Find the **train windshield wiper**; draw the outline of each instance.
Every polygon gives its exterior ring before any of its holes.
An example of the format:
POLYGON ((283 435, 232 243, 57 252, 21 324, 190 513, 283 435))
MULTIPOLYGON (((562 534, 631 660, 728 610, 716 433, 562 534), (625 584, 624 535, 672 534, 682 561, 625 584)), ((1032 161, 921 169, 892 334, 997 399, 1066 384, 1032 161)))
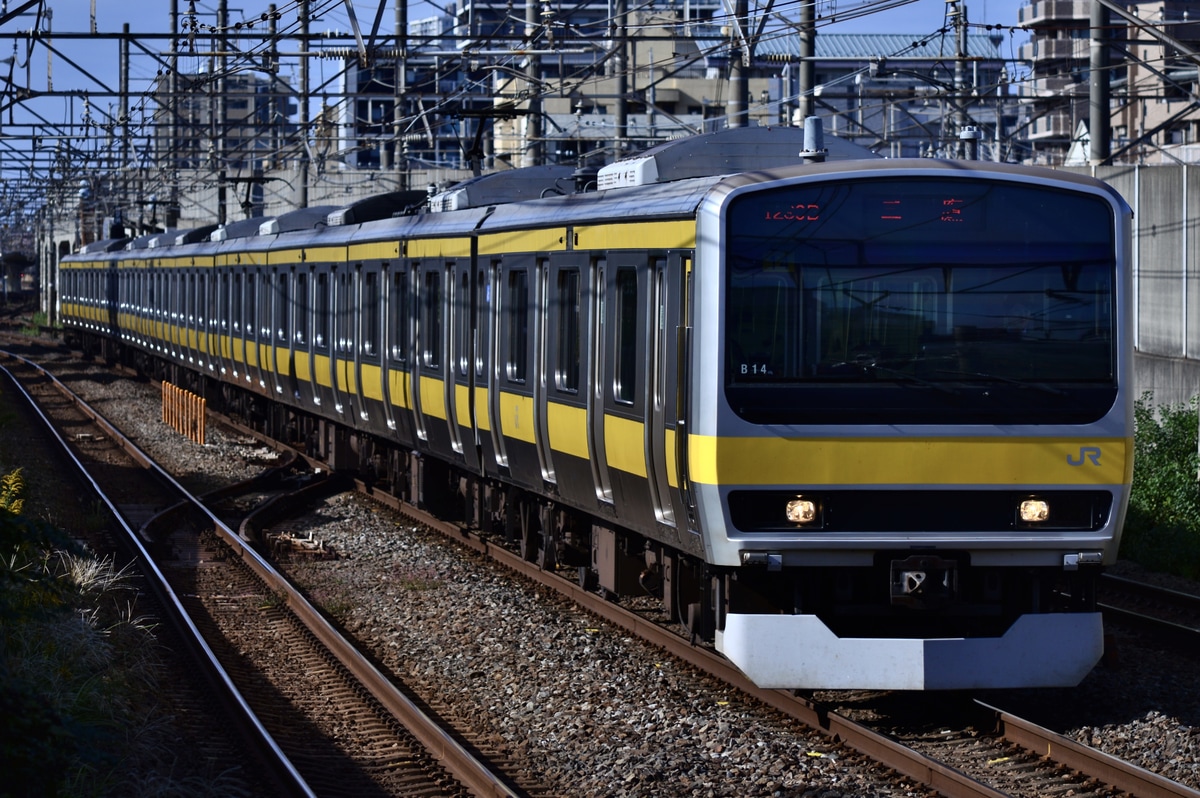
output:
POLYGON ((1066 392, 1044 383, 1025 381, 989 373, 939 369, 937 373, 1004 383, 1023 388, 1030 388, 1058 396, 1065 396, 1066 392))

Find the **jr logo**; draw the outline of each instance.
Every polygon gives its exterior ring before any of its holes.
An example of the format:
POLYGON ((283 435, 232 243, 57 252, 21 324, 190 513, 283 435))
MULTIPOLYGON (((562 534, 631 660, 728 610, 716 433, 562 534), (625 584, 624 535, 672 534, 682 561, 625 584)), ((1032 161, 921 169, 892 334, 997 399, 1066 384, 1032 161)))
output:
POLYGON ((1082 466, 1085 462, 1085 460, 1090 461, 1092 465, 1099 466, 1102 450, 1098 447, 1087 446, 1080 447, 1078 459, 1069 455, 1066 458, 1069 465, 1074 466, 1082 466))

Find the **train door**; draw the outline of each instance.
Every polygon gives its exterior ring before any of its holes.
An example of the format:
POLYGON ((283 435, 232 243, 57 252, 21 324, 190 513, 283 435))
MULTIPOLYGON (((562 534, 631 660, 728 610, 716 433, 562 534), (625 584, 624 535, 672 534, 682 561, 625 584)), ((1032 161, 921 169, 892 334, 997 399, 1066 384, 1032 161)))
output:
POLYGON ((265 285, 264 274, 257 268, 252 266, 246 270, 245 299, 246 303, 244 316, 246 339, 245 351, 247 370, 247 381, 255 391, 259 391, 266 386, 265 366, 262 362, 266 347, 270 340, 270 316, 269 285, 265 285))
POLYGON ((668 455, 668 462, 674 461, 675 482, 671 483, 671 496, 679 528, 696 531, 695 511, 689 478, 688 436, 691 422, 690 391, 690 376, 692 369, 692 317, 694 287, 691 257, 683 257, 679 264, 679 310, 674 342, 675 353, 673 391, 667 393, 669 403, 673 392, 674 412, 674 433, 667 438, 673 443, 674 453, 673 458, 668 455))
POLYGON ((451 407, 452 443, 468 468, 478 472, 481 467, 479 443, 476 432, 476 336, 477 312, 476 307, 477 295, 473 288, 473 265, 471 259, 462 258, 457 260, 451 271, 451 277, 455 286, 452 299, 451 338, 451 360, 452 384, 448 397, 451 407))
MULTIPOLYGON (((423 431, 426 447, 444 459, 460 461, 464 459, 460 423, 470 424, 470 402, 468 397, 459 395, 457 376, 459 369, 456 347, 464 346, 469 358, 469 344, 460 341, 458 327, 460 320, 469 325, 469 319, 463 319, 459 300, 460 287, 457 280, 467 261, 431 259, 422 262, 415 268, 417 280, 418 318, 416 341, 417 358, 414 390, 419 430, 423 431)), ((468 296, 465 301, 470 303, 468 278, 468 296)))
POLYGON ((208 316, 209 330, 209 371, 220 376, 224 371, 224 335, 226 335, 226 318, 223 311, 224 270, 215 264, 209 271, 209 297, 204 303, 204 313, 208 316))
POLYGON ((614 507, 619 517, 634 525, 651 528, 656 518, 649 483, 650 398, 648 394, 649 362, 654 346, 650 321, 651 275, 644 253, 614 253, 609 259, 604 277, 606 295, 603 311, 604 356, 601 365, 600 393, 603 452, 614 507))
POLYGON ((294 284, 293 289, 294 307, 291 315, 293 326, 291 334, 293 351, 293 389, 295 393, 294 399, 298 406, 308 408, 314 406, 316 394, 314 384, 312 299, 313 295, 313 281, 310 267, 302 263, 294 268, 294 284))
POLYGON ((246 369, 245 360, 245 336, 243 319, 245 286, 245 274, 243 268, 231 268, 229 275, 230 282, 229 313, 231 333, 230 350, 233 378, 239 382, 243 382, 246 369))
POLYGON ((588 387, 593 355, 589 332, 593 330, 589 264, 586 255, 574 252, 551 254, 546 281, 545 355, 546 359, 546 420, 549 446, 553 450, 555 473, 560 495, 578 507, 595 507, 597 499, 597 482, 594 475, 588 423, 589 392, 588 387))
POLYGON ((386 400, 390 421, 398 439, 405 446, 415 445, 412 386, 413 355, 412 350, 413 316, 411 272, 405 263, 400 262, 389 273, 385 320, 388 344, 387 359, 388 376, 385 382, 386 400))
POLYGON ((651 423, 650 429, 651 483, 655 511, 660 522, 672 526, 686 517, 681 495, 679 475, 683 464, 677 460, 677 436, 682 434, 679 409, 680 357, 679 337, 685 316, 687 259, 679 254, 652 258, 652 311, 650 337, 654 349, 650 365, 651 423))
POLYGON ((104 292, 106 304, 105 330, 107 335, 117 339, 119 335, 119 312, 121 308, 117 261, 113 260, 107 263, 103 275, 105 286, 104 292))
POLYGON ((270 367, 273 378, 272 392, 278 399, 293 404, 297 402, 298 394, 295 384, 293 347, 294 341, 291 331, 294 323, 292 317, 295 311, 294 292, 295 276, 289 268, 277 267, 268 270, 274 285, 272 294, 274 307, 271 326, 270 367))
POLYGON ((182 362, 186 362, 190 353, 188 346, 188 334, 190 326, 188 320, 188 311, 190 304, 190 299, 188 295, 188 281, 194 271, 189 267, 173 269, 172 280, 172 303, 174 319, 172 333, 172 354, 182 362))
POLYGON ((485 326, 487 339, 486 345, 488 388, 486 416, 489 433, 487 439, 491 453, 489 466, 494 463, 495 471, 503 475, 508 476, 508 453, 502 427, 501 403, 502 389, 508 379, 503 367, 500 349, 501 333, 503 326, 501 321, 507 302, 502 296, 502 273, 501 263, 497 258, 481 270, 481 279, 486 281, 487 322, 485 326))
POLYGON ((356 266, 341 264, 334 266, 332 277, 333 326, 331 387, 333 403, 330 409, 352 423, 355 417, 350 395, 355 391, 354 381, 355 363, 354 294, 356 266))
POLYGON ((148 328, 148 336, 152 347, 161 343, 161 318, 163 311, 162 301, 163 297, 161 286, 161 271, 156 267, 152 267, 148 274, 147 308, 148 328))
POLYGON ((314 395, 314 401, 324 412, 332 413, 335 402, 332 379, 333 375, 333 356, 332 339, 333 335, 332 302, 334 276, 332 267, 328 264, 319 264, 313 271, 312 315, 313 325, 312 352, 312 371, 311 382, 314 395))
POLYGON ((186 283, 185 293, 186 313, 186 338, 187 357, 189 364, 198 364, 202 367, 205 360, 201 337, 204 325, 200 313, 200 305, 202 285, 200 271, 194 268, 189 270, 185 277, 186 283))
POLYGON ((212 298, 211 282, 213 278, 214 270, 211 266, 201 270, 197 277, 197 282, 196 286, 197 296, 195 307, 196 316, 197 348, 199 355, 197 366, 205 373, 213 373, 215 365, 212 347, 210 302, 212 298))
POLYGON ((611 507, 613 503, 613 493, 610 473, 607 462, 605 442, 605 364, 608 346, 604 333, 609 294, 608 285, 608 263, 602 258, 595 262, 590 276, 591 290, 589 339, 591 343, 591 352, 588 374, 587 410, 590 462, 596 501, 611 507))
POLYGON ((541 393, 537 386, 540 379, 541 348, 537 333, 540 322, 538 299, 539 284, 538 265, 532 256, 508 255, 501 261, 499 277, 498 397, 495 406, 510 476, 519 483, 541 490, 545 480, 553 478, 553 473, 544 457, 545 441, 539 442, 539 421, 535 420, 535 407, 541 393))
POLYGON ((499 461, 497 455, 496 427, 493 423, 492 404, 492 382, 496 316, 492 311, 494 300, 492 290, 492 271, 487 264, 474 262, 475 278, 472 282, 474 322, 471 329, 474 340, 472 346, 472 409, 475 426, 473 436, 481 473, 499 474, 499 461))
POLYGON ((216 272, 217 301, 214 307, 217 318, 216 335, 217 333, 218 373, 223 380, 234 368, 232 360, 233 352, 233 322, 231 308, 232 284, 232 272, 226 266, 220 266, 216 272))
POLYGON ((333 386, 333 362, 334 358, 333 341, 333 292, 334 275, 332 266, 320 263, 313 272, 313 341, 312 382, 316 404, 326 413, 334 413, 335 396, 333 386))
POLYGON ((383 296, 382 283, 384 275, 382 265, 378 262, 368 262, 363 265, 359 273, 358 332, 358 344, 356 348, 358 383, 359 419, 371 430, 381 435, 387 433, 389 417, 385 401, 382 349, 382 306, 383 296))
POLYGON ((166 309, 163 340, 165 345, 164 350, 168 356, 174 358, 178 356, 179 327, 178 284, 179 268, 173 267, 166 270, 164 277, 164 297, 166 309))
POLYGON ((418 435, 428 449, 441 452, 448 450, 448 429, 444 423, 446 419, 444 367, 445 355, 445 269, 438 261, 431 260, 413 263, 416 278, 417 320, 415 341, 416 357, 413 391, 418 435))
POLYGON ((532 300, 536 309, 531 319, 532 323, 534 377, 534 416, 536 424, 535 441, 543 480, 548 483, 556 482, 555 460, 550 443, 548 412, 548 376, 546 319, 549 301, 549 271, 547 258, 537 258, 532 300))

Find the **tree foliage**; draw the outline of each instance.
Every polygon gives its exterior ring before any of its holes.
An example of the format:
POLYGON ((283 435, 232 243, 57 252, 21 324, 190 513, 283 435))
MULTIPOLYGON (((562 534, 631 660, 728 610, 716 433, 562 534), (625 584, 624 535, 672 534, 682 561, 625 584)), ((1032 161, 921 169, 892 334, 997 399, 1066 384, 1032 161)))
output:
POLYGON ((1153 406, 1151 394, 1146 393, 1135 404, 1135 465, 1129 506, 1122 545, 1122 555, 1152 569, 1194 578, 1200 578, 1200 457, 1198 453, 1198 400, 1195 396, 1188 404, 1153 406))

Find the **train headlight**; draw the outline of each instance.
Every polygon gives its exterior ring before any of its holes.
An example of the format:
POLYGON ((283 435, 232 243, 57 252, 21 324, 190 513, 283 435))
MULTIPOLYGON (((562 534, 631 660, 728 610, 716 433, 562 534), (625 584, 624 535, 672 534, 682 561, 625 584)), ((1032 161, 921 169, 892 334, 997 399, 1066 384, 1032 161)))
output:
POLYGON ((1019 517, 1022 523, 1032 524, 1043 523, 1048 519, 1050 510, 1048 502, 1043 499, 1030 499, 1022 500, 1019 506, 1019 517))
POLYGON ((786 517, 789 522, 799 524, 809 524, 815 521, 817 516, 816 508, 816 504, 813 500, 804 498, 801 495, 787 501, 786 508, 786 517))

